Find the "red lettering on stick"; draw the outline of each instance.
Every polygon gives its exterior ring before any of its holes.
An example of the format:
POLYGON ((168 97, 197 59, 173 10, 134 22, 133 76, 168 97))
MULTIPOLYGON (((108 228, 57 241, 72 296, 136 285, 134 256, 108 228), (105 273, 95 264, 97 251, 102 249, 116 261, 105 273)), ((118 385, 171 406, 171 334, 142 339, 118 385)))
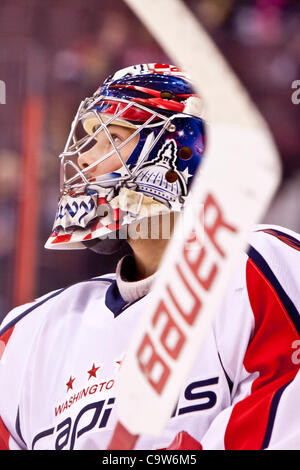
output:
POLYGON ((156 352, 150 337, 146 334, 137 352, 138 363, 142 371, 146 377, 149 383, 156 392, 160 394, 164 387, 170 373, 170 369, 160 356, 156 352), (150 357, 145 362, 143 355, 147 355, 147 348, 150 353, 150 357), (153 377, 154 368, 156 368, 155 373, 160 369, 160 373, 157 377, 153 377))
POLYGON ((177 310, 184 319, 190 326, 193 325, 196 318, 202 307, 202 303, 199 297, 191 287, 189 283, 186 280, 178 264, 176 264, 176 268, 181 278, 184 288, 190 293, 193 298, 194 302, 193 306, 189 312, 184 312, 178 303, 169 285, 166 286, 167 291, 175 306, 177 310))
POLYGON ((168 310, 163 300, 161 300, 157 308, 153 317, 152 322, 153 326, 157 325, 159 319, 163 319, 166 323, 160 336, 160 341, 162 345, 168 353, 170 357, 176 360, 178 356, 185 341, 185 336, 173 319, 168 310), (176 340, 175 344, 171 347, 168 343, 168 337, 170 341, 170 338, 172 333, 176 335, 176 340))
POLYGON ((225 257, 225 253, 218 243, 217 244, 216 236, 218 232, 221 228, 226 229, 236 234, 237 229, 224 220, 221 209, 214 197, 210 194, 208 194, 205 201, 204 206, 205 215, 204 219, 205 231, 208 236, 215 247, 222 257, 225 257), (207 216, 209 212, 214 214, 215 216, 212 222, 208 226, 207 221, 207 216))
MULTIPOLYGON (((185 343, 186 339, 185 335, 176 322, 176 317, 172 316, 164 301, 160 300, 152 316, 152 333, 159 335, 159 341, 171 359, 177 360, 185 343), (164 322, 161 332, 159 330, 160 322, 164 322)), ((193 231, 188 241, 193 243, 192 251, 190 244, 184 244, 182 250, 182 256, 194 277, 203 288, 207 291, 211 290, 219 270, 217 262, 209 261, 208 255, 211 252, 197 240, 197 235, 193 231), (204 274, 204 263, 209 267, 204 274), (196 254, 194 250, 199 250, 196 254)), ((156 351, 150 336, 146 333, 141 343, 137 352, 137 358, 139 366, 141 370, 154 390, 159 394, 161 394, 167 382, 171 372, 170 368, 156 351)), ((227 255, 217 239, 220 231, 225 229, 233 233, 237 233, 237 229, 224 219, 221 208, 218 204, 213 195, 209 193, 206 197, 203 210, 205 211, 204 229, 206 233, 217 252, 224 258, 227 255)), ((190 327, 194 324, 203 305, 198 292, 195 292, 186 279, 178 263, 176 263, 174 267, 177 271, 182 281, 182 288, 192 296, 194 302, 188 312, 184 311, 177 300, 170 284, 166 284, 166 290, 177 311, 190 327)), ((199 215, 202 219, 203 212, 199 215)))
POLYGON ((207 255, 207 251, 204 246, 200 247, 199 245, 199 253, 196 259, 190 260, 189 254, 195 255, 188 249, 188 246, 185 246, 183 250, 183 255, 185 260, 191 271, 197 280, 200 284, 206 291, 209 291, 216 276, 218 269, 217 265, 214 262, 211 266, 209 271, 206 275, 201 275, 200 269, 204 262, 207 255))

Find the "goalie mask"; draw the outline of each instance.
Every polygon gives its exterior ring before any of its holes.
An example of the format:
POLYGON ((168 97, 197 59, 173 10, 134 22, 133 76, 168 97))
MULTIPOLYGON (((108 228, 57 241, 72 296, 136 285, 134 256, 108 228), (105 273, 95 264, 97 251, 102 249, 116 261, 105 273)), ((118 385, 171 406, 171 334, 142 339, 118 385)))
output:
POLYGON ((126 68, 107 78, 103 84, 92 96, 82 101, 74 119, 64 150, 59 157, 61 162, 60 198, 52 233, 44 247, 53 249, 84 248, 101 239, 114 245, 114 240, 126 239, 124 232, 129 224, 151 216, 171 211, 182 211, 193 177, 202 158, 204 150, 204 124, 201 118, 202 101, 195 93, 188 77, 177 67, 160 64, 144 64, 126 68))

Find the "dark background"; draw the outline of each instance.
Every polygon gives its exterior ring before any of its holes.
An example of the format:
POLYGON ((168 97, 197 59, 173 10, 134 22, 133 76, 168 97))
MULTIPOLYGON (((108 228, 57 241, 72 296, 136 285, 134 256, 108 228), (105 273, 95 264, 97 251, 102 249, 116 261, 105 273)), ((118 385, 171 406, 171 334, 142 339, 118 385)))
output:
MULTIPOLYGON (((77 281, 114 270, 116 259, 110 256, 99 256, 88 250, 70 251, 50 251, 43 249, 53 224, 58 196, 59 164, 57 156, 63 149, 72 119, 81 99, 92 94, 108 74, 128 65, 151 62, 168 63, 168 58, 123 2, 118 0, 0 0, 0 79, 6 83, 6 105, 0 105, 0 319, 14 304, 16 242, 20 232, 18 209, 23 197, 21 187, 22 138, 24 125, 23 108, 27 96, 33 92, 42 99, 44 114, 42 128, 42 141, 39 156, 40 167, 38 205, 39 209, 36 273, 35 297, 77 281)), ((185 0, 210 33, 241 80, 245 85, 273 131, 283 162, 283 181, 280 190, 264 220, 300 231, 299 197, 300 175, 300 151, 299 124, 300 106, 292 103, 292 82, 300 78, 300 6, 298 1, 286 0, 259 0, 253 1, 215 0, 185 0)))

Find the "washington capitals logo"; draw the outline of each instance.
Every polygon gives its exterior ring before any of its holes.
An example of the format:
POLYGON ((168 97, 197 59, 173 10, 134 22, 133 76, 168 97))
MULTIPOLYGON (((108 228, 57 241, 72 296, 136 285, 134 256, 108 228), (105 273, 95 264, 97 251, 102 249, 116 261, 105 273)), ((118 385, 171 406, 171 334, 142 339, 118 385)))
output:
POLYGON ((141 166, 143 167, 155 164, 159 164, 169 169, 176 171, 175 161, 177 158, 177 145, 174 139, 167 140, 158 152, 157 157, 141 166))
POLYGON ((140 170, 136 176, 135 181, 138 185, 141 191, 147 194, 148 193, 161 202, 166 202, 166 201, 172 205, 181 196, 185 196, 187 193, 187 182, 181 172, 177 170, 176 163, 178 149, 176 141, 173 139, 168 139, 159 150, 156 157, 152 160, 141 165, 140 170))

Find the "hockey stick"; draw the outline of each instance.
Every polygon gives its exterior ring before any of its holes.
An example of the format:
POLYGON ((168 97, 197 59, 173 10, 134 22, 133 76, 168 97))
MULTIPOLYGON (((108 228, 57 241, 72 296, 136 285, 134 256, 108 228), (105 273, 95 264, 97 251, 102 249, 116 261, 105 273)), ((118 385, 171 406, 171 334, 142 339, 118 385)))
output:
POLYGON ((204 239, 202 244, 194 237, 193 250, 189 252, 186 241, 176 236, 177 226, 164 258, 154 286, 148 311, 143 314, 120 370, 116 401, 119 420, 108 449, 133 449, 139 434, 160 435, 170 417, 181 387, 191 368, 215 313, 219 309, 227 286, 241 253, 246 247, 249 234, 256 223, 260 221, 279 183, 280 177, 280 165, 277 151, 265 122, 216 47, 191 13, 180 0, 125 0, 147 27, 176 64, 189 73, 199 94, 204 97, 207 109, 208 123, 207 147, 205 160, 195 178, 192 193, 187 210, 192 206, 194 217, 189 218, 187 232, 191 239, 198 233, 204 213, 204 239))

